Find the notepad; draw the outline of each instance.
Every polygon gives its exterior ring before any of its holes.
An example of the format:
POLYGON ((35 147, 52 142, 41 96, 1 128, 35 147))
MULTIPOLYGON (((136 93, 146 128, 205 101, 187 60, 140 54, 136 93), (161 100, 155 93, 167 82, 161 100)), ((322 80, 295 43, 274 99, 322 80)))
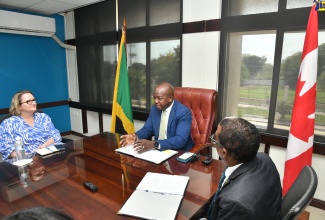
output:
POLYGON ((115 150, 116 152, 124 154, 148 161, 157 164, 159 164, 173 156, 177 154, 178 152, 174 150, 168 150, 160 151, 155 149, 151 149, 140 153, 134 150, 133 147, 135 145, 131 144, 133 145, 128 145, 124 147, 119 148, 115 150))
POLYGON ((142 180, 136 189, 118 212, 118 214, 131 216, 146 219, 175 219, 175 218, 184 195, 185 190, 189 181, 189 177, 185 176, 173 175, 156 173, 148 172, 142 180))
POLYGON ((60 145, 51 145, 44 148, 38 149, 37 148, 36 153, 42 156, 53 154, 58 152, 63 151, 65 150, 65 146, 62 144, 58 144, 60 145))

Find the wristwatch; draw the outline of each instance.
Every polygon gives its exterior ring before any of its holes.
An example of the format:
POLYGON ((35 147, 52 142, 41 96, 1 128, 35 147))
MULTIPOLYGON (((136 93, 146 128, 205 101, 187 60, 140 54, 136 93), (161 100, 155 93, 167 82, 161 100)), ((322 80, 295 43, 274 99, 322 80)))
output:
POLYGON ((154 143, 154 149, 160 150, 159 149, 159 142, 155 140, 154 143))

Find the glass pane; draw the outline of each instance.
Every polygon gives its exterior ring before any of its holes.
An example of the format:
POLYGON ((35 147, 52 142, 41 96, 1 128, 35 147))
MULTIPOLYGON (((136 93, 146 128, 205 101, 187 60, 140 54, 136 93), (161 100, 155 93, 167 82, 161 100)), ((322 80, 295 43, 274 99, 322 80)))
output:
POLYGON ((313 1, 299 0, 287 0, 287 9, 299 8, 306 7, 312 7, 313 3, 313 1))
POLYGON ((151 0, 150 3, 150 10, 149 8, 150 16, 150 20, 149 25, 152 26, 164 24, 180 22, 180 18, 181 6, 180 0, 162 0, 164 1, 158 0, 151 0))
POLYGON ((79 46, 77 52, 78 73, 79 87, 80 99, 80 103, 85 104, 91 104, 96 105, 98 101, 98 91, 97 87, 96 62, 97 57, 96 56, 96 51, 94 46, 79 46))
POLYGON ((259 128, 266 129, 269 111, 269 104, 271 89, 273 70, 273 62, 275 46, 275 31, 261 31, 259 32, 247 32, 233 33, 229 34, 229 45, 227 49, 228 56, 226 69, 225 102, 223 108, 224 116, 236 116, 244 118, 254 124, 259 128))
POLYGON ((261 1, 259 0, 229 0, 229 8, 228 15, 231 16, 241 15, 254 14, 266 13, 270 12, 274 12, 278 11, 278 0, 261 1))
POLYGON ((118 6, 119 16, 118 20, 119 18, 118 24, 119 22, 118 30, 119 28, 120 30, 123 25, 123 21, 125 17, 126 20, 127 26, 127 28, 141 27, 146 26, 146 0, 119 0, 118 6))
POLYGON ((143 43, 139 43, 127 44, 128 64, 128 68, 130 87, 132 103, 132 107, 146 108, 146 44, 144 41, 143 43), (132 91, 136 91, 137 92, 132 92, 132 91))
POLYGON ((101 96, 101 100, 100 100, 102 104, 107 105, 108 103, 112 103, 113 97, 114 88, 115 87, 111 86, 115 84, 115 78, 117 62, 117 55, 116 51, 117 47, 116 45, 104 45, 101 50, 102 52, 101 56, 100 71, 100 85, 101 89, 100 92, 101 96))
MULTIPOLYGON (((293 33, 285 33, 284 37, 281 66, 280 75, 280 83, 278 91, 276 115, 274 127, 280 129, 289 130, 290 126, 292 109, 296 88, 297 81, 299 72, 304 41, 305 36, 305 32, 297 32, 293 33)), ((316 94, 316 106, 315 135, 325 135, 325 31, 319 31, 318 38, 319 40, 318 57, 317 89, 316 94)))
MULTIPOLYGON (((151 83, 150 87, 152 94, 155 87, 162 82, 167 82, 171 84, 175 87, 181 85, 181 73, 180 50, 180 39, 174 39, 176 40, 156 41, 151 42, 150 47, 151 47, 150 54, 150 60, 151 64, 150 65, 151 83)), ((154 104, 153 99, 151 99, 151 104, 154 104)))
POLYGON ((115 1, 107 1, 81 8, 75 10, 75 23, 76 35, 77 37, 93 35, 93 34, 116 30, 116 26, 115 19, 116 15, 115 5, 115 1))

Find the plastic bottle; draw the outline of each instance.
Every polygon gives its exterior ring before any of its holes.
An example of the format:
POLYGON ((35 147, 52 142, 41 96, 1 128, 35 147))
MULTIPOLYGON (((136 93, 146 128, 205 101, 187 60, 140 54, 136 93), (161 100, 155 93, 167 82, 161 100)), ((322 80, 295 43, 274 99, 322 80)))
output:
POLYGON ((20 179, 21 184, 25 187, 29 186, 28 185, 29 177, 27 166, 22 166, 24 167, 18 167, 18 168, 20 179))
POLYGON ((25 155, 25 150, 23 144, 23 143, 20 137, 17 136, 16 138, 15 145, 15 149, 17 157, 17 160, 22 160, 26 158, 25 155))

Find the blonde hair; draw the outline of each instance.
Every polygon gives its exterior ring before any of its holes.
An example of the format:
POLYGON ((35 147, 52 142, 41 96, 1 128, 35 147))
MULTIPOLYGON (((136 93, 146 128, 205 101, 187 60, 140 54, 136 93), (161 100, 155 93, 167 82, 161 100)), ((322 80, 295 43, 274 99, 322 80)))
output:
POLYGON ((9 109, 9 114, 13 116, 17 116, 21 114, 20 105, 21 105, 21 101, 20 99, 23 94, 25 94, 29 93, 33 95, 31 91, 27 90, 20 90, 22 91, 18 91, 13 97, 11 101, 11 105, 9 109))

